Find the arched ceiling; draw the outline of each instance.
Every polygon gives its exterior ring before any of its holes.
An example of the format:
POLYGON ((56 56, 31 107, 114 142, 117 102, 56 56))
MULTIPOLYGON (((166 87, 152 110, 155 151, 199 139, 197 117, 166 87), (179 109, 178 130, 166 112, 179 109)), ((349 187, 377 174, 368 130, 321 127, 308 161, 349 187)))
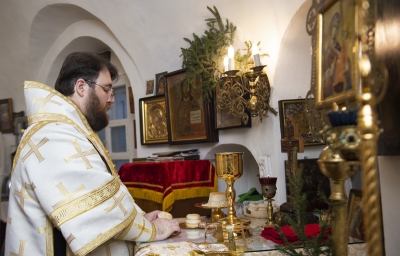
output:
MULTIPOLYGON (((45 59, 48 51, 57 39, 68 27, 77 22, 84 20, 92 20, 101 22, 99 19, 87 11, 77 6, 69 4, 55 4, 51 5, 48 5, 38 12, 32 22, 30 33, 29 46, 31 70, 32 70, 33 74, 37 74, 45 59)), ((70 44, 71 47, 76 46, 80 51, 91 46, 98 49, 93 49, 90 51, 95 51, 107 49, 107 46, 100 44, 98 40, 94 40, 90 38, 82 38, 76 42, 70 44)))

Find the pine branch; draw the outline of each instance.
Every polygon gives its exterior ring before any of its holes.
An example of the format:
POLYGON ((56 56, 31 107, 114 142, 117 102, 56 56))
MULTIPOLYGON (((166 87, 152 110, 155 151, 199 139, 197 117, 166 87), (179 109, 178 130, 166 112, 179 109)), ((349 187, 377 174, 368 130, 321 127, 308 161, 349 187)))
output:
MULTIPOLYGON (((287 216, 285 220, 286 220, 297 235, 299 239, 299 241, 293 244, 289 243, 282 231, 281 227, 277 226, 276 227, 281 238, 285 243, 282 245, 277 245, 276 248, 281 252, 287 255, 297 256, 302 255, 307 255, 311 256, 318 255, 332 255, 332 240, 324 241, 324 239, 327 235, 328 222, 320 219, 319 223, 320 227, 320 234, 312 238, 308 238, 305 232, 306 208, 307 202, 305 193, 302 192, 304 183, 302 179, 304 166, 300 166, 297 173, 295 172, 296 168, 295 163, 296 153, 297 149, 294 147, 292 156, 293 158, 291 162, 292 163, 291 170, 287 169, 286 171, 286 175, 288 179, 288 185, 291 192, 289 196, 289 200, 292 201, 295 207, 296 217, 296 222, 287 216), (303 252, 297 252, 295 249, 301 247, 303 248, 303 252)), ((318 195, 322 201, 329 203, 325 195, 318 189, 318 195)), ((321 210, 319 214, 323 214, 321 210)))

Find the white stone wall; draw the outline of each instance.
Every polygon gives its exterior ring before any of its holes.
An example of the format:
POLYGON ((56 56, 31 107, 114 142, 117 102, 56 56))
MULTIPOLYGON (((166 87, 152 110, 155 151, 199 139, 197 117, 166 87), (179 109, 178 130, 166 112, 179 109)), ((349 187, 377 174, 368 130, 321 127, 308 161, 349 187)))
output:
MULTIPOLYGON (((13 98, 14 112, 25 110, 22 85, 24 80, 34 80, 52 85, 64 58, 69 52, 86 50, 99 51, 111 48, 113 52, 113 58, 118 64, 132 86, 135 100, 135 109, 138 110, 138 99, 145 96, 145 81, 153 78, 156 73, 167 71, 171 72, 181 68, 180 48, 188 46, 183 37, 192 38, 192 32, 201 35, 206 28, 204 19, 212 16, 206 6, 216 6, 224 20, 228 19, 237 26, 234 48, 244 48, 244 41, 249 40, 256 42, 261 41, 260 52, 270 54, 260 60, 267 65, 267 72, 273 87, 271 106, 278 111, 278 100, 304 98, 310 86, 311 66, 310 47, 311 38, 306 34, 305 21, 312 0, 207 0, 199 1, 177 0, 166 1, 158 0, 119 0, 115 1, 99 0, 37 0, 33 1, 17 0, 1 0, 0 5, 0 99, 13 98)), ((157 152, 176 150, 196 147, 200 149, 202 158, 212 158, 212 153, 219 149, 229 150, 229 144, 242 145, 251 156, 246 164, 247 173, 237 185, 237 195, 259 185, 254 177, 257 173, 257 167, 254 162, 259 156, 268 155, 272 156, 272 167, 278 178, 277 204, 281 204, 286 200, 283 163, 288 157, 280 152, 280 130, 279 117, 271 114, 260 123, 258 119, 253 119, 253 127, 249 129, 220 130, 220 143, 167 146, 169 145, 143 146, 138 143, 137 157, 145 157, 157 152)), ((398 246, 391 237, 398 237, 400 228, 396 217, 400 208, 396 202, 396 197, 399 191, 397 184, 400 178, 395 164, 399 157, 384 158, 384 171, 380 174, 386 188, 382 191, 387 255, 393 255, 398 246)), ((10 155, 16 148, 14 134, 3 134, 6 155, 5 170, 11 170, 11 160, 10 155)), ((323 146, 305 147, 305 152, 298 157, 317 158, 323 146)), ((139 114, 136 110, 135 118, 139 121, 139 114)), ((140 132, 137 128, 137 137, 140 141, 140 132)))

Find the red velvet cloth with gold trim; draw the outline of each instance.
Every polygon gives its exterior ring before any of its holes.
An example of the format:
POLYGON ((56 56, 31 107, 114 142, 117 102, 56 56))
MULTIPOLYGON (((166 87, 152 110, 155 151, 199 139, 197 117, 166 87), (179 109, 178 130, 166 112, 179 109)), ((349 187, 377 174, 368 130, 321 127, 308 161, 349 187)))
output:
POLYGON ((214 166, 207 160, 187 160, 183 161, 161 162, 141 162, 125 164, 121 166, 119 173, 121 180, 128 189, 133 197, 143 199, 150 200, 162 204, 162 210, 169 211, 176 199, 177 200, 199 197, 207 197, 212 192, 216 192, 218 188, 218 179, 216 175, 214 166))

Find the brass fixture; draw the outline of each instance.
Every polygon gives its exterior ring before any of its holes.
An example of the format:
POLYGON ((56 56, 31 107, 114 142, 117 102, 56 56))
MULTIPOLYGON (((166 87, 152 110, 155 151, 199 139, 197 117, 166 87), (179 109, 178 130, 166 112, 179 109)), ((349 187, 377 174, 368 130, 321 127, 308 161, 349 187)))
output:
POLYGON ((216 101, 218 109, 228 109, 228 115, 233 115, 241 118, 243 123, 247 124, 249 117, 247 110, 253 118, 258 116, 261 122, 263 118, 267 116, 268 111, 270 111, 275 115, 277 115, 277 111, 272 108, 269 104, 271 93, 271 88, 267 74, 263 70, 265 65, 252 67, 250 72, 246 72, 242 75, 238 75, 239 70, 227 70, 220 79, 221 80, 220 89, 220 94, 216 101))

